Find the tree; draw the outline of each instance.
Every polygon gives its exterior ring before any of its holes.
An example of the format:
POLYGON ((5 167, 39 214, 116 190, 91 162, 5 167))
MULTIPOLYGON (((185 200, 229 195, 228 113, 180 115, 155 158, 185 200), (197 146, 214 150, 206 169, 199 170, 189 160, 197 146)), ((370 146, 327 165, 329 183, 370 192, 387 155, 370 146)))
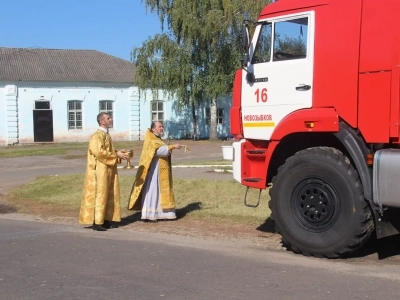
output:
POLYGON ((275 43, 276 43, 276 51, 284 52, 285 53, 296 56, 297 55, 306 55, 307 50, 306 41, 301 37, 300 36, 296 38, 292 37, 285 36, 285 37, 276 36, 275 39, 276 39, 275 43))
POLYGON ((217 139, 216 116, 216 106, 218 98, 222 97, 231 92, 234 72, 240 65, 241 47, 241 28, 244 15, 254 20, 268 1, 252 0, 245 1, 239 0, 144 0, 147 9, 158 14, 162 27, 166 26, 166 31, 149 39, 143 43, 142 47, 132 49, 132 59, 137 68, 135 83, 140 89, 150 88, 155 94, 161 88, 169 98, 176 97, 178 104, 178 108, 191 105, 195 129, 197 127, 197 118, 195 114, 195 106, 202 101, 211 100, 211 113, 210 139, 217 139))

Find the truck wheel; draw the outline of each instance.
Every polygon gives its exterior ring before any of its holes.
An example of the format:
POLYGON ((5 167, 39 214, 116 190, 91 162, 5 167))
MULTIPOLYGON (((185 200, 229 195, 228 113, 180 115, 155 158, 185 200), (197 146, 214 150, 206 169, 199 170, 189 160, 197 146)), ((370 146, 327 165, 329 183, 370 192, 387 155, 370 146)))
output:
POLYGON ((364 244, 372 234, 373 228, 373 222, 370 208, 363 196, 363 189, 358 174, 347 157, 334 148, 318 147, 300 151, 288 159, 285 164, 280 167, 277 174, 272 180, 272 187, 270 191, 270 206, 272 213, 271 217, 275 222, 276 229, 282 236, 283 244, 294 252, 312 256, 333 258, 343 256, 355 251, 364 244))

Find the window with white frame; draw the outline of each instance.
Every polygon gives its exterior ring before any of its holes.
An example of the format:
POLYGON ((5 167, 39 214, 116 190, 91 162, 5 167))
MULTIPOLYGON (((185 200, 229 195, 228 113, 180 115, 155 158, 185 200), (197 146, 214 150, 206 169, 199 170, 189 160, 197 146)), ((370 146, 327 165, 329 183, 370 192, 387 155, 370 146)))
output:
POLYGON ((222 124, 223 122, 223 112, 224 112, 223 108, 218 108, 217 111, 217 124, 222 124))
POLYGON ((82 102, 80 101, 68 101, 68 129, 82 129, 82 102))
MULTIPOLYGON (((218 108, 216 112, 217 114, 216 120, 217 124, 222 124, 223 122, 223 108, 218 108)), ((211 124, 211 112, 210 108, 206 108, 205 112, 205 116, 206 124, 209 125, 211 124)))
POLYGON ((153 100, 151 103, 151 117, 152 121, 158 121, 163 122, 164 120, 164 102, 159 100, 153 100))
MULTIPOLYGON (((106 101, 100 101, 99 104, 99 113, 103 112, 108 114, 111 118, 112 120, 113 118, 113 101, 109 101, 105 100, 106 101)), ((111 124, 111 128, 113 125, 113 124, 111 124)), ((113 121, 111 122, 113 123, 113 121)))

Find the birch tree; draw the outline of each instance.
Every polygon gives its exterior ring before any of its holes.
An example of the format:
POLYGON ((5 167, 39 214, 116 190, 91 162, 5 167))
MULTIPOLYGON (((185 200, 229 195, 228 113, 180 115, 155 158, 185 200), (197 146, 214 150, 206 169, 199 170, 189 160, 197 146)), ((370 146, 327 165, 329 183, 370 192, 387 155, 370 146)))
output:
POLYGON ((147 10, 158 15, 163 33, 154 36, 143 43, 142 47, 134 48, 132 52, 132 60, 136 65, 135 84, 141 89, 151 89, 156 95, 160 88, 169 99, 176 98, 178 108, 191 106, 194 123, 192 127, 197 128, 196 105, 204 101, 210 101, 210 122, 210 139, 217 139, 216 108, 218 99, 232 92, 232 87, 234 72, 240 65, 240 58, 242 54, 241 43, 241 26, 244 18, 255 20, 262 9, 270 0, 146 0, 142 0, 145 4, 147 10))

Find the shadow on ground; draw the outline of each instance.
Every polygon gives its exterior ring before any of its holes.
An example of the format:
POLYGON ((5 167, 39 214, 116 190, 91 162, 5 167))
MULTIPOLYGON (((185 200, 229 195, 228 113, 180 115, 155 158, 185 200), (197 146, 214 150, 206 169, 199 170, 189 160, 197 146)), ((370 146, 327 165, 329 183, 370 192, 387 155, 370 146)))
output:
POLYGON ((274 222, 271 218, 267 218, 264 223, 257 227, 256 230, 267 233, 276 233, 275 227, 275 223, 274 222))
MULTIPOLYGON (((200 210, 201 208, 201 202, 196 202, 188 204, 186 207, 176 209, 176 213, 177 219, 181 219, 185 217, 187 214, 193 211, 200 210)), ((141 211, 133 213, 133 214, 128 216, 121 219, 121 223, 118 225, 121 227, 140 221, 141 221, 141 211)))
POLYGON ((200 210, 201 210, 201 202, 195 202, 189 204, 185 207, 177 209, 176 211, 176 215, 178 219, 182 219, 183 218, 189 213, 193 211, 200 210))
POLYGON ((387 237, 380 239, 374 237, 365 244, 362 248, 355 252, 351 255, 345 258, 360 258, 375 254, 377 254, 379 260, 383 260, 392 257, 400 255, 400 235, 395 235, 387 237))

